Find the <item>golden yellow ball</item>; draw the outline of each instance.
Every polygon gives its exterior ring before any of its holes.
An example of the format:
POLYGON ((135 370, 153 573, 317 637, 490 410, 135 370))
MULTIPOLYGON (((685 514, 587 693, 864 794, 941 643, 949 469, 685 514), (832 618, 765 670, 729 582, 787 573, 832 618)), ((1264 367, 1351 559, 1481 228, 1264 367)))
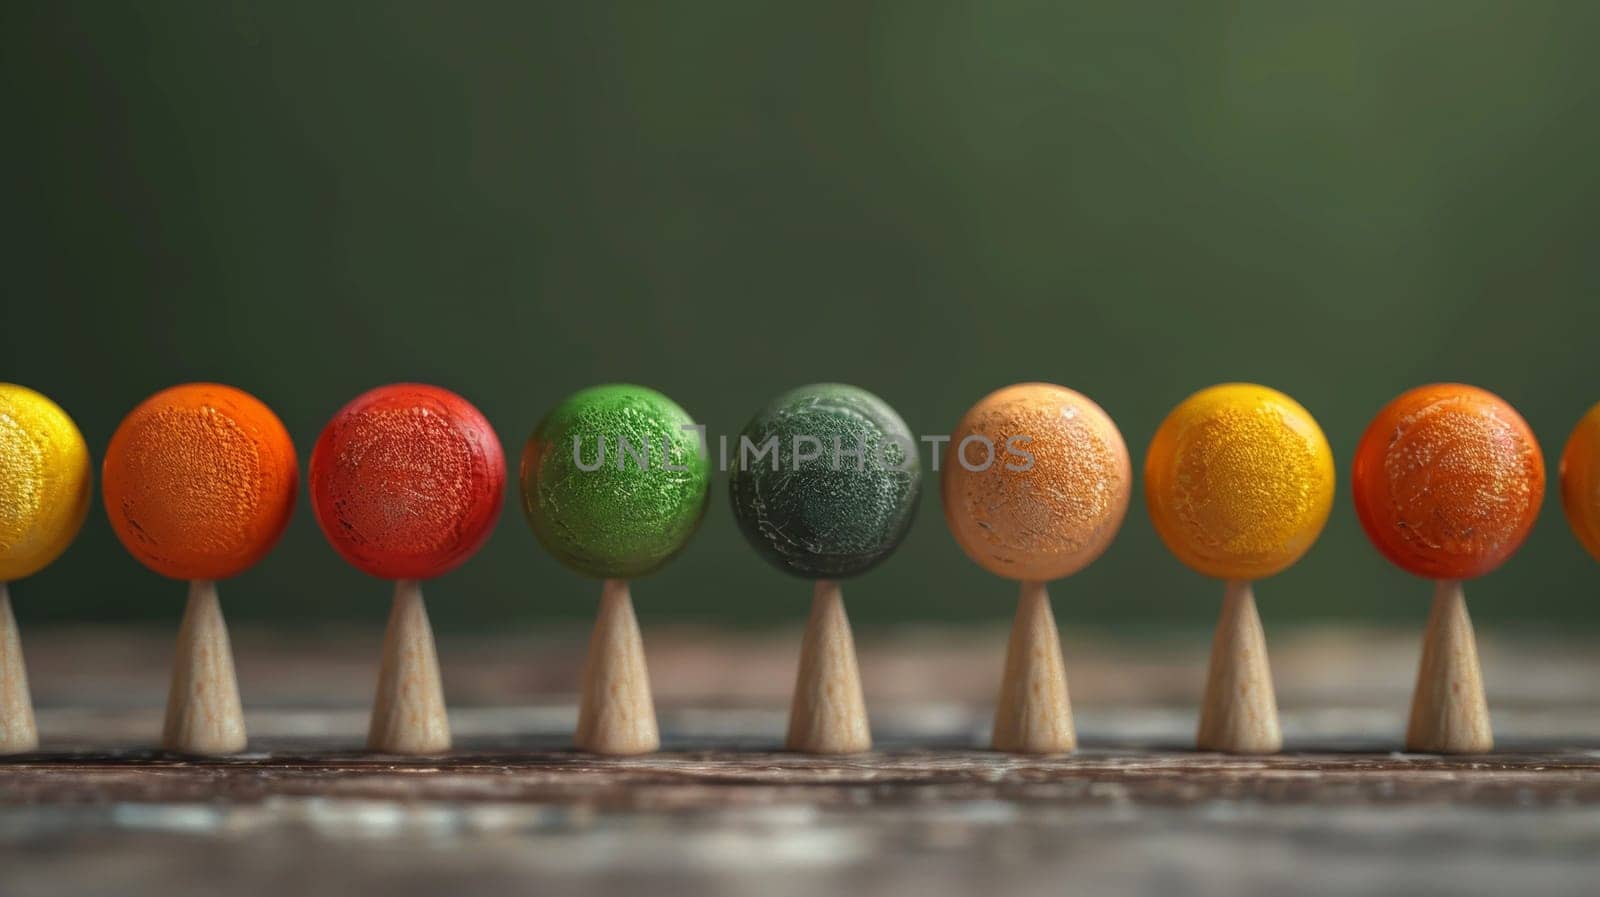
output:
POLYGON ((1301 557, 1317 539, 1330 513, 1336 478, 1331 450, 1318 424, 1305 408, 1281 392, 1254 384, 1231 383, 1210 387, 1191 396, 1173 410, 1158 429, 1145 459, 1145 489, 1148 511, 1162 540, 1182 562, 1204 575, 1228 580, 1256 580, 1281 572, 1301 557))
POLYGON ((72 419, 50 399, 26 387, 0 382, 0 582, 20 579, 35 573, 56 559, 76 536, 85 519, 90 501, 92 475, 87 445, 72 419))

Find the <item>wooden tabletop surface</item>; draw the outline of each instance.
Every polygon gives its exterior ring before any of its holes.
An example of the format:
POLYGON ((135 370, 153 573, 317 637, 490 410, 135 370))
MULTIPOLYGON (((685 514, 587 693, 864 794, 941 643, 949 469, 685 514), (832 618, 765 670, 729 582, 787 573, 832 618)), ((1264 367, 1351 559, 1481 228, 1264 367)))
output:
POLYGON ((1189 749, 1205 659, 1206 633, 1129 636, 1066 632, 1065 645, 1083 749, 1073 757, 1017 758, 982 750, 1005 637, 1001 629, 867 631, 858 640, 878 750, 855 758, 817 758, 778 753, 798 637, 792 632, 734 635, 686 628, 646 632, 665 738, 660 755, 604 760, 568 750, 581 631, 442 638, 441 652, 458 750, 442 758, 374 757, 359 750, 380 633, 333 633, 307 639, 245 630, 234 634, 252 751, 234 759, 198 760, 155 753, 170 636, 155 632, 52 630, 25 633, 44 751, 0 760, 0 894, 386 894, 631 893, 758 894, 1185 893, 1592 893, 1600 854, 1600 639, 1584 635, 1486 634, 1481 647, 1500 751, 1486 757, 1448 758, 1397 753, 1416 656, 1415 633, 1316 628, 1271 633, 1288 751, 1276 757, 1237 759, 1189 749))

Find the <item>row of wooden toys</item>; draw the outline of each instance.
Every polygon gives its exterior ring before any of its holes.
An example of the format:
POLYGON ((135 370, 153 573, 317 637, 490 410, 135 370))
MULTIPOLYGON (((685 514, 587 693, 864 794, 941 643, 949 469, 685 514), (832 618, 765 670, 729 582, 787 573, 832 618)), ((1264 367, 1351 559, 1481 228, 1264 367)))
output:
MULTIPOLYGON (((104 457, 101 488, 109 519, 126 549, 155 572, 190 583, 161 744, 178 753, 225 754, 243 750, 246 738, 229 642, 214 584, 260 561, 284 530, 298 489, 298 461, 285 427, 260 400, 229 386, 191 383, 161 391, 136 407, 117 428, 104 457)), ((347 562, 396 584, 367 746, 399 755, 443 752, 451 743, 434 643, 418 584, 460 565, 486 541, 501 509, 506 466, 498 439, 483 414, 459 396, 434 386, 399 384, 372 389, 341 409, 318 437, 309 465, 309 491, 320 529, 347 562)), ((1133 475, 1125 443, 1111 418, 1089 398, 1056 384, 1030 383, 1002 388, 973 405, 950 434, 939 469, 946 521, 961 548, 988 571, 1022 584, 992 734, 995 749, 1023 753, 1068 753, 1076 742, 1059 639, 1044 584, 1082 570, 1110 545, 1127 511, 1133 475)), ((1521 545, 1543 503, 1544 467, 1537 441, 1523 419, 1499 397, 1468 385, 1438 384, 1407 391, 1380 411, 1359 443, 1352 472, 1357 512, 1374 545, 1401 568, 1437 582, 1405 744, 1411 751, 1472 753, 1493 747, 1473 635, 1459 583, 1495 569, 1521 545)), ((1226 383, 1189 396, 1160 425, 1144 461, 1147 508, 1164 542, 1191 569, 1226 582, 1196 742, 1203 749, 1262 754, 1281 748, 1275 696, 1251 583, 1286 569, 1312 546, 1329 515, 1336 477, 1330 448, 1314 418, 1290 397, 1262 386, 1226 383)), ((840 582, 883 562, 911 527, 922 475, 911 430, 882 399, 851 385, 815 384, 779 395, 744 427, 728 485, 736 519, 752 546, 781 570, 815 582, 786 745, 813 754, 864 752, 872 744, 840 582), (779 447, 749 465, 747 447, 779 447)), ((522 506, 539 541, 567 566, 603 581, 601 603, 582 677, 577 747, 600 754, 649 753, 660 743, 629 582, 657 570, 682 549, 704 516, 711 474, 705 433, 677 403, 643 386, 609 385, 578 391, 547 414, 525 446, 520 467, 522 506)), ((3 583, 36 573, 66 549, 87 514, 91 480, 88 450, 73 421, 47 397, 17 385, 0 386, 0 752, 33 751, 38 744, 19 641, 3 583)), ((1600 405, 1572 433, 1562 460, 1562 495, 1580 541, 1600 558, 1600 405)))

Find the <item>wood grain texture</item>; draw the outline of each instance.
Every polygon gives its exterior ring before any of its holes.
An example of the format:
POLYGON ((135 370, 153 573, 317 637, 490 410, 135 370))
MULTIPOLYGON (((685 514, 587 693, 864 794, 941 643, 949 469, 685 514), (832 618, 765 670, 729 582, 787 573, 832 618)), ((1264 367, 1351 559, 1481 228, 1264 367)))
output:
POLYGON ((1439 580, 1424 637, 1420 663, 1406 736, 1406 749, 1415 752, 1461 754, 1485 753, 1493 749, 1494 741, 1482 680, 1475 635, 1460 581, 1439 580))
POLYGON ((6 583, 0 581, 0 755, 34 751, 38 746, 38 736, 19 631, 11 607, 6 583))
POLYGON ((367 745, 371 751, 401 755, 423 755, 440 753, 450 749, 452 741, 435 642, 419 583, 413 580, 396 581, 391 613, 384 638, 377 689, 369 725, 367 745))
POLYGON ((1470 757, 1420 756, 1374 753, 1296 753, 1251 757, 1128 748, 1086 748, 1070 756, 1047 757, 999 754, 985 750, 905 748, 847 756, 711 749, 608 758, 530 743, 496 751, 464 751, 445 757, 381 758, 350 751, 317 751, 314 743, 264 756, 181 758, 144 752, 21 755, 0 760, 0 805, 120 801, 177 803, 197 801, 253 802, 293 796, 369 800, 548 803, 618 810, 687 810, 774 804, 849 808, 872 804, 990 801, 1084 805, 1201 806, 1222 800, 1317 806, 1423 804, 1522 807, 1600 804, 1600 761, 1587 749, 1470 757))
POLYGON ((862 688, 853 636, 838 582, 821 580, 815 583, 813 604, 803 639, 788 728, 787 747, 796 752, 830 755, 860 753, 871 749, 872 741, 862 688))
POLYGON ((161 744, 167 750, 194 755, 223 755, 245 750, 246 732, 229 636, 214 581, 197 580, 190 582, 188 602, 179 632, 161 744))
POLYGON ((626 580, 605 580, 599 610, 581 677, 579 717, 575 741, 580 750, 603 755, 637 755, 655 751, 660 743, 646 656, 626 580))
POLYGON ((1069 753, 1076 748, 1076 737, 1064 663, 1056 624, 1045 584, 1036 582, 1023 582, 1020 588, 1019 603, 1008 645, 991 742, 994 750, 1022 754, 1046 754, 1069 753))
POLYGON ((1214 636, 1197 735, 1197 746, 1202 750, 1239 754, 1271 754, 1281 750, 1282 739, 1274 686, 1264 635, 1250 582, 1230 581, 1226 587, 1222 609, 1214 636))

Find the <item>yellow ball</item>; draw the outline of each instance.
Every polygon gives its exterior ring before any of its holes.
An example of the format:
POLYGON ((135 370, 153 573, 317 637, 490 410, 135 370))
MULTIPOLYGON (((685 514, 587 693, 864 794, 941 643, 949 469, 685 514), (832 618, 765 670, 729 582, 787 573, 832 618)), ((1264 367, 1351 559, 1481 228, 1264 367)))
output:
POLYGON ((1560 471, 1561 491, 1566 514, 1574 532, 1587 550, 1600 560, 1600 405, 1596 405, 1580 421, 1569 439, 1562 456, 1560 471))
POLYGON ((1177 406, 1160 426, 1150 446, 1145 463, 1145 493, 1149 513, 1163 541, 1182 562, 1204 575, 1228 580, 1256 580, 1281 572, 1301 557, 1317 539, 1330 513, 1336 477, 1331 450, 1321 429, 1307 410, 1282 392, 1258 385, 1233 383, 1214 386, 1198 392, 1177 406))
POLYGON ((72 419, 50 399, 26 387, 0 382, 0 582, 20 579, 41 570, 61 554, 74 538, 85 520, 90 500, 91 470, 87 445, 72 419))

